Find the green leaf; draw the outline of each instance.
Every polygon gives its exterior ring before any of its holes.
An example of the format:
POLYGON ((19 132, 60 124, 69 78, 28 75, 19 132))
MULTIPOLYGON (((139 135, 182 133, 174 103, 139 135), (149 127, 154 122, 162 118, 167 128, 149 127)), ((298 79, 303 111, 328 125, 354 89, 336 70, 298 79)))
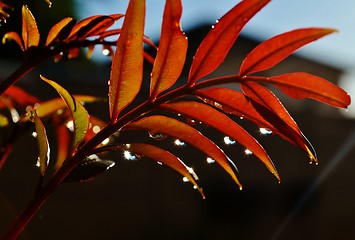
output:
POLYGON ((65 89, 55 82, 51 80, 44 78, 46 77, 41 76, 42 80, 43 80, 52 86, 52 87, 56 89, 58 93, 62 98, 65 102, 72 115, 74 124, 74 148, 76 148, 81 141, 82 141, 86 134, 89 127, 89 116, 86 110, 80 102, 71 95, 65 89))
POLYGON ((187 39, 180 27, 180 21, 182 10, 181 1, 177 0, 167 0, 166 2, 163 19, 161 37, 151 76, 150 97, 151 99, 155 99, 157 95, 171 87, 176 81, 180 75, 184 65, 186 56, 187 46, 188 46, 187 39))
POLYGON ((31 111, 31 120, 34 122, 36 131, 36 136, 38 143, 39 155, 37 163, 37 165, 40 169, 41 174, 43 177, 45 173, 47 168, 50 156, 50 149, 46 132, 45 127, 35 111, 31 111))
POLYGON ((260 159, 270 171, 274 174, 276 178, 280 181, 279 175, 274 165, 266 152, 260 144, 245 130, 230 118, 224 114, 209 106, 205 104, 194 101, 183 101, 174 103, 164 104, 161 107, 164 109, 178 113, 179 113, 197 121, 204 123, 212 127, 235 140, 251 151, 254 155, 260 159))
POLYGON ((193 146, 202 151, 209 157, 213 158, 232 178, 239 186, 241 189, 242 187, 240 183, 235 174, 237 170, 234 164, 216 144, 203 135, 198 131, 192 127, 175 119, 164 116, 160 116, 156 115, 143 118, 135 122, 129 124, 122 130, 146 130, 153 133, 159 133, 174 137, 192 145, 193 146))
POLYGON ((109 96, 110 112, 111 120, 116 121, 121 111, 132 102, 137 95, 141 87, 143 74, 143 37, 145 13, 145 1, 139 0, 131 0, 129 4, 124 21, 121 33, 117 43, 116 51, 113 59, 110 77, 109 96))

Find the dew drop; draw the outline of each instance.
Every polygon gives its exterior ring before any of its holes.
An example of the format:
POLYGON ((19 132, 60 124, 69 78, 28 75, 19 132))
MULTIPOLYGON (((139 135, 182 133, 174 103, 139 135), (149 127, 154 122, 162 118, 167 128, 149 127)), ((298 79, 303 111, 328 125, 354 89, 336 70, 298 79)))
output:
POLYGON ((189 182, 189 179, 187 177, 183 177, 183 182, 189 182))
POLYGON ((108 84, 109 87, 111 84, 109 79, 108 84))
POLYGON ((166 139, 167 137, 168 136, 162 133, 154 132, 149 131, 149 137, 157 141, 161 141, 166 139))
POLYGON ((197 189, 199 188, 195 185, 194 184, 193 189, 197 189))
POLYGON ((180 140, 181 139, 176 139, 174 142, 175 145, 179 147, 185 147, 186 145, 186 143, 185 142, 180 140))
POLYGON ((163 165, 163 163, 159 161, 156 163, 159 165, 163 165))
POLYGON ((240 120, 243 120, 245 118, 242 116, 240 116, 240 120))
POLYGON ((141 157, 135 154, 133 154, 129 151, 125 150, 123 153, 124 156, 126 160, 133 161, 135 161, 139 159, 141 157))
POLYGON ((72 133, 74 130, 74 122, 72 121, 68 121, 66 125, 66 126, 72 133))
POLYGON ((109 56, 110 54, 110 50, 106 49, 103 49, 102 54, 105 56, 109 56))
POLYGON ((215 162, 215 160, 213 158, 209 157, 207 157, 206 160, 208 164, 216 163, 215 162))
POLYGON ((195 126, 198 122, 195 120, 190 118, 186 118, 186 123, 190 125, 191 126, 195 126))
POLYGON ((251 150, 247 149, 245 149, 244 153, 247 155, 252 155, 253 154, 251 150))
POLYGON ((273 132, 270 130, 266 128, 259 128, 259 132, 264 135, 271 135, 273 132))
POLYGON ((219 19, 217 19, 216 22, 216 24, 219 23, 219 19))
POLYGON ((92 130, 95 134, 99 132, 101 129, 100 127, 96 125, 97 126, 94 126, 92 130))
POLYGON ((236 143, 237 142, 228 136, 225 136, 224 139, 223 138, 225 144, 228 145, 235 145, 236 143))
POLYGON ((212 30, 215 26, 213 25, 211 26, 212 30))
POLYGON ((32 135, 35 139, 37 136, 37 132, 32 132, 31 136, 32 135))
POLYGON ((106 139, 102 141, 103 146, 104 145, 107 145, 110 141, 109 137, 108 139, 107 137, 106 139))
POLYGON ((41 164, 40 163, 40 158, 39 157, 37 158, 36 167, 38 167, 39 168, 41 164))

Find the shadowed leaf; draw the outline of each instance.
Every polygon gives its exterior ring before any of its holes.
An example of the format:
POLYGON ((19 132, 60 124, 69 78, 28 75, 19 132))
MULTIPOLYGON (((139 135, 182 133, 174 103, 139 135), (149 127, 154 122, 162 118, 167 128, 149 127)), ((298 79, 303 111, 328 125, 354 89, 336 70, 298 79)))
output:
POLYGON ((44 176, 46 170, 48 165, 49 160, 50 150, 46 132, 45 128, 40 118, 37 116, 36 111, 32 111, 31 114, 31 120, 34 122, 36 131, 36 136, 38 144, 39 154, 37 165, 40 169, 41 175, 44 176))
POLYGON ((19 33, 13 32, 9 32, 5 34, 2 39, 2 43, 5 44, 6 42, 11 40, 12 41, 16 42, 18 46, 19 46, 22 51, 26 50, 25 49, 25 48, 21 39, 19 35, 17 34, 19 33))
POLYGON ((0 127, 4 127, 8 126, 9 122, 8 118, 4 115, 2 114, 0 114, 0 127))
POLYGON ((236 168, 234 164, 224 153, 217 145, 210 140, 204 136, 198 131, 192 127, 175 119, 163 116, 150 116, 141 119, 135 122, 129 124, 123 129, 130 130, 146 130, 150 132, 164 134, 181 140, 192 145, 193 146, 202 151, 209 157, 213 158, 233 179, 239 186, 241 189, 241 185, 235 174, 236 168))
POLYGON ((306 28, 304 29, 299 29, 284 33, 283 33, 272 38, 259 44, 255 49, 250 52, 244 60, 240 68, 240 75, 242 76, 250 74, 255 72, 259 72, 270 68, 283 60, 290 55, 295 51, 305 45, 322 37, 331 33, 337 31, 333 29, 321 28, 306 28))
POLYGON ((25 4, 22 8, 22 37, 24 45, 24 49, 26 50, 32 46, 38 46, 40 40, 40 36, 39 33, 35 19, 30 11, 26 5, 25 4))
POLYGON ((198 49, 194 57, 190 70, 188 82, 192 86, 196 81, 212 72, 224 61, 225 57, 239 35, 244 26, 255 14, 267 4, 271 0, 244 0, 234 7, 219 20, 210 31, 204 39, 198 49))
POLYGON ((182 12, 181 0, 167 0, 166 2, 163 19, 161 36, 159 46, 153 67, 151 78, 150 95, 150 99, 155 99, 157 95, 171 87, 176 81, 180 75, 184 65, 186 56, 187 46, 187 41, 186 37, 182 31, 180 25, 180 20, 182 12))
POLYGON ((145 1, 137 0, 132 0, 129 4, 123 24, 121 33, 117 43, 116 51, 113 59, 110 77, 109 96, 110 112, 111 120, 115 121, 122 110, 134 100, 140 89, 142 81, 143 71, 143 37, 145 13, 145 1))
POLYGON ((193 101, 182 101, 184 102, 179 102, 164 104, 161 107, 164 109, 178 113, 179 113, 197 121, 204 123, 212 127, 235 140, 248 149, 265 164, 269 171, 273 173, 280 182, 280 178, 274 165, 268 155, 260 144, 246 131, 234 121, 224 114, 209 106, 205 104, 193 101))
POLYGON ((264 87, 256 83, 248 81, 241 84, 243 91, 247 96, 249 98, 253 100, 253 105, 260 114, 268 121, 272 123, 280 131, 284 131, 286 132, 285 136, 289 135, 288 139, 291 139, 293 143, 306 151, 309 155, 311 162, 313 161, 318 162, 316 155, 313 148, 307 139, 300 130, 297 124, 293 119, 285 108, 279 100, 271 91, 264 87))
POLYGON ((53 26, 49 32, 47 38, 45 46, 47 46, 54 42, 56 39, 60 40, 64 40, 70 33, 75 24, 76 21, 74 20, 70 17, 66 17, 53 26))
MULTIPOLYGON (((70 153, 71 149, 70 141, 71 139, 71 135, 67 127, 60 122, 55 122, 54 120, 56 134, 57 140, 57 158, 55 164, 55 169, 59 169, 62 165, 62 164, 68 157, 70 153)), ((53 118, 56 119, 58 118, 53 118)))
POLYGON ((41 76, 42 80, 46 81, 49 84, 54 88, 56 89, 59 94, 65 102, 71 113, 73 118, 74 126, 74 147, 75 149, 78 145, 83 139, 84 138, 89 127, 89 116, 86 110, 81 103, 66 91, 65 89, 55 82, 45 78, 45 77, 41 76))

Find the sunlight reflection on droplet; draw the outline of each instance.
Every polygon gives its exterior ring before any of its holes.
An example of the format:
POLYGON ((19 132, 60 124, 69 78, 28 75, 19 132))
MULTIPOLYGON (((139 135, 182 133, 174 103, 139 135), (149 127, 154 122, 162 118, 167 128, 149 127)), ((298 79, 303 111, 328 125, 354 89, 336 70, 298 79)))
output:
POLYGON ((247 149, 245 149, 244 153, 247 155, 252 155, 253 154, 251 150, 247 149))
POLYGON ((137 156, 132 154, 130 151, 125 150, 124 153, 123 151, 124 156, 127 160, 134 161, 138 160, 137 156))
POLYGON ((95 134, 97 133, 102 129, 98 126, 94 126, 92 130, 95 134))
POLYGON ((36 163, 36 167, 40 167, 40 159, 39 156, 36 163))
POLYGON ((189 179, 187 177, 183 177, 183 182, 189 182, 189 179))
POLYGON ((110 50, 106 49, 102 49, 104 50, 102 51, 103 55, 108 56, 110 55, 110 50))
POLYGON ((31 136, 32 135, 35 139, 37 136, 37 132, 32 132, 31 136))
POLYGON ((186 143, 178 139, 177 138, 174 142, 175 145, 181 147, 185 147, 186 145, 186 143))
POLYGON ((110 141, 110 140, 111 139, 107 138, 103 141, 102 142, 103 145, 107 145, 110 141))
POLYGON ((163 165, 163 163, 158 161, 157 164, 162 165, 163 165))
POLYGON ((199 188, 195 185, 194 184, 193 189, 197 189, 199 188))
POLYGON ((268 135, 272 134, 272 131, 266 128, 259 128, 259 132, 264 135, 268 135))
POLYGON ((72 121, 68 121, 66 125, 66 126, 69 130, 73 132, 74 130, 74 122, 72 121))
POLYGON ((236 144, 236 141, 229 137, 230 136, 225 136, 224 139, 223 138, 225 144, 228 145, 232 145, 236 144))
POLYGON ((211 164, 216 162, 215 161, 215 160, 210 157, 207 157, 206 159, 207 163, 211 164))
POLYGON ((153 132, 149 132, 149 137, 155 140, 160 141, 161 141, 167 138, 167 135, 166 135, 162 133, 153 132))

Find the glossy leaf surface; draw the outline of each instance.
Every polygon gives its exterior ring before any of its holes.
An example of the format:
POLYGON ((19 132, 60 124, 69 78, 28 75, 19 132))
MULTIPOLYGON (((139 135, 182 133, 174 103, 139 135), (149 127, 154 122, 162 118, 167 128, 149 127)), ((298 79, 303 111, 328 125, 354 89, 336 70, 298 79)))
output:
POLYGON ((320 38, 336 31, 337 30, 332 29, 322 28, 306 28, 304 29, 299 29, 284 33, 283 33, 272 38, 259 44, 255 49, 250 52, 244 60, 240 68, 240 75, 242 76, 250 74, 255 72, 259 72, 270 68, 283 60, 290 55, 295 51, 305 45, 320 38))
POLYGON ((205 198, 204 194, 201 187, 197 183, 198 178, 194 171, 183 163, 180 159, 171 153, 165 150, 155 146, 149 144, 139 143, 129 143, 131 144, 126 144, 124 148, 130 152, 143 156, 145 156, 149 158, 165 165, 173 169, 189 180, 193 185, 197 187, 202 197, 205 198))
POLYGON ((180 25, 180 20, 182 13, 182 6, 180 0, 167 0, 166 2, 163 19, 161 36, 159 46, 153 67, 151 78, 150 93, 150 98, 153 99, 160 93, 171 87, 176 81, 180 75, 184 65, 185 61, 188 43, 186 37, 182 31, 180 25))
POLYGON ((234 7, 219 20, 210 31, 204 39, 198 49, 194 57, 190 70, 188 81, 190 85, 194 84, 196 81, 214 71, 224 60, 228 52, 239 35, 242 29, 249 20, 271 0, 244 0, 234 7))
POLYGON ((55 82, 45 78, 45 77, 41 76, 41 78, 57 90, 58 93, 62 98, 65 102, 72 115, 74 124, 74 148, 76 148, 81 141, 82 141, 86 134, 89 127, 89 116, 86 110, 81 103, 66 91, 65 89, 55 82))
POLYGON ((40 36, 39 33, 35 19, 32 14, 28 7, 25 4, 22 8, 22 37, 24 45, 24 49, 27 50, 29 47, 34 46, 38 46, 40 40, 40 36))
POLYGON ((285 74, 268 78, 264 78, 265 82, 271 83, 276 86, 286 94, 291 97, 298 99, 311 98, 318 101, 325 103, 329 105, 337 107, 346 108, 350 103, 350 96, 342 89, 330 82, 320 77, 311 74, 300 72, 295 73, 285 74))
POLYGON ((59 38, 64 39, 68 36, 71 30, 74 26, 75 25, 75 21, 70 17, 66 17, 53 26, 49 32, 47 37, 45 45, 47 46, 49 45, 57 39, 59 38), (62 38, 61 35, 64 35, 62 38))
POLYGON ((143 37, 145 13, 145 1, 137 0, 132 0, 129 4, 122 28, 120 36, 117 42, 116 52, 115 53, 112 64, 110 78, 109 94, 110 114, 112 121, 116 121, 119 114, 128 104, 132 102, 140 90, 143 74, 143 37))
POLYGON ((280 178, 274 165, 268 155, 260 144, 246 131, 239 125, 227 116, 213 108, 205 104, 193 101, 181 101, 183 102, 178 102, 166 104, 162 104, 162 108, 174 112, 179 113, 197 121, 204 123, 212 127, 235 140, 248 149, 263 162, 268 169, 274 174, 276 178, 280 181, 280 178))
POLYGON ((48 165, 49 159, 50 150, 47 136, 45 128, 40 118, 37 116, 36 111, 32 111, 31 114, 31 118, 35 125, 37 142, 38 142, 39 155, 37 165, 40 169, 41 174, 43 177, 45 173, 48 165))
POLYGON ((246 82, 241 85, 243 90, 245 94, 255 102, 254 106, 265 119, 274 124, 274 125, 278 130, 287 132, 286 136, 289 135, 289 139, 293 140, 293 143, 303 149, 308 153, 311 160, 317 162, 317 158, 313 148, 303 134, 299 128, 297 124, 279 100, 271 91, 264 87, 256 83, 252 82, 246 82), (266 108, 270 111, 265 111, 266 108), (259 107, 258 104, 261 106, 263 107, 259 107))
POLYGON ((198 131, 192 127, 175 119, 163 116, 156 115, 143 118, 139 120, 128 125, 124 129, 142 130, 146 130, 152 133, 156 133, 163 134, 179 139, 185 142, 190 144, 203 152, 209 157, 213 158, 233 179, 241 188, 241 185, 235 174, 236 168, 234 164, 224 153, 219 147, 210 140, 204 136, 198 131))

